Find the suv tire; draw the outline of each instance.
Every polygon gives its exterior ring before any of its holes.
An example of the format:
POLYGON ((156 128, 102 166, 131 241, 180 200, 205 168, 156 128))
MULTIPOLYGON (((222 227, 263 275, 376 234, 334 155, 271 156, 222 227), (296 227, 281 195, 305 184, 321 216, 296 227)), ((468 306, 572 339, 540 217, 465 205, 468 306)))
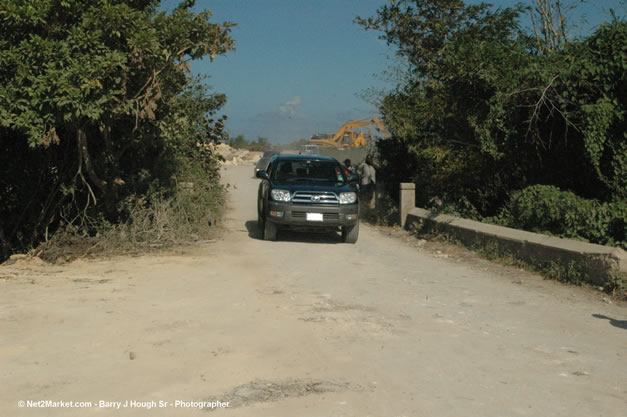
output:
POLYGON ((358 240, 359 230, 359 223, 354 224, 356 225, 342 227, 342 241, 345 243, 349 243, 354 244, 358 240))
POLYGON ((277 239, 277 235, 278 231, 277 226, 276 224, 266 219, 264 222, 263 235, 264 240, 266 240, 273 241, 277 239))

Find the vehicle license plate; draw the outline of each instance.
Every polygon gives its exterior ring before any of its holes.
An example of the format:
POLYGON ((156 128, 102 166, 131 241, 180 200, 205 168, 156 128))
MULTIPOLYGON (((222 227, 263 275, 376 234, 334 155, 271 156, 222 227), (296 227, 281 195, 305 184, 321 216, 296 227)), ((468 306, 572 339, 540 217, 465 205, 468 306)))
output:
POLYGON ((307 221, 323 221, 323 214, 321 213, 307 213, 306 216, 307 221))

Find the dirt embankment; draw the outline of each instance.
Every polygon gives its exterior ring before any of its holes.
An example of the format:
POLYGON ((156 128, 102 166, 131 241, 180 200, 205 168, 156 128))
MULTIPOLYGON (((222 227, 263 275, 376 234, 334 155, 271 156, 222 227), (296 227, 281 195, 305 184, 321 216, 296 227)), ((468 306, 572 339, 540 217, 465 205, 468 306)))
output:
POLYGON ((217 144, 216 149, 217 153, 221 155, 225 160, 224 165, 229 166, 235 166, 252 165, 256 163, 262 156, 262 152, 250 151, 243 149, 236 149, 226 144, 217 144))

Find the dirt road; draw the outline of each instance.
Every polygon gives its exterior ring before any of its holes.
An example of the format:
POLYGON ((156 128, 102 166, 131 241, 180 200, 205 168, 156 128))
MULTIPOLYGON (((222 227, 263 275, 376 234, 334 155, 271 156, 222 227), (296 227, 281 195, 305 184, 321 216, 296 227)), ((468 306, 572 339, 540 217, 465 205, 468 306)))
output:
POLYGON ((453 255, 435 254, 365 226, 356 245, 340 244, 338 236, 285 234, 278 243, 257 240, 255 202, 257 182, 251 178, 252 167, 227 167, 223 178, 232 184, 231 207, 223 239, 179 253, 76 262, 66 266, 41 265, 34 262, 0 267, 0 416, 252 416, 256 417, 477 416, 591 416, 624 417, 627 409, 627 310, 586 291, 545 281, 520 271, 459 260, 453 255), (19 401, 92 402, 77 408, 47 408, 19 407, 19 401), (199 407, 215 401, 229 402, 229 407, 202 411, 199 407))

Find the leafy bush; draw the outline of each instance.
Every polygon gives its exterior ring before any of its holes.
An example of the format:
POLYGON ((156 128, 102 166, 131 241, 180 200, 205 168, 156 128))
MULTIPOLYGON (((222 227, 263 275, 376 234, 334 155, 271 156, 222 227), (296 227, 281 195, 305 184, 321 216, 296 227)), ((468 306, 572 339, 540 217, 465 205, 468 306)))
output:
POLYGON ((454 202, 447 203, 437 210, 443 213, 472 220, 478 221, 482 221, 483 219, 473 204, 465 197, 461 197, 458 201, 454 202))
POLYGON ((224 117, 216 114, 226 103, 225 95, 212 92, 203 79, 191 76, 190 61, 205 58, 212 59, 233 49, 234 42, 230 35, 231 23, 212 24, 210 11, 192 11, 193 1, 184 1, 169 13, 160 11, 157 0, 120 0, 112 2, 93 0, 40 0, 35 8, 27 2, 2 1, 0 18, 0 202, 0 262, 15 251, 26 251, 49 239, 56 229, 69 236, 97 237, 129 224, 167 228, 195 224, 206 216, 208 208, 220 202, 218 159, 212 145, 224 139, 224 117), (194 182, 194 193, 182 192, 176 184, 194 182))
POLYGON ((116 206, 117 218, 113 221, 92 207, 79 216, 71 217, 74 211, 71 206, 64 209, 63 220, 50 238, 34 250, 38 257, 50 262, 69 261, 83 256, 101 253, 109 254, 137 250, 163 249, 174 245, 212 238, 216 228, 210 227, 221 215, 224 203, 225 189, 219 182, 216 159, 210 151, 211 147, 199 146, 183 146, 172 151, 174 158, 169 161, 175 174, 170 178, 160 178, 158 169, 138 176, 146 178, 147 184, 142 184, 143 178, 138 179, 133 187, 136 191, 145 188, 143 192, 137 192, 122 196, 116 206))
POLYGON ((377 198, 376 209, 370 209, 366 207, 362 207, 361 212, 362 218, 366 221, 373 224, 385 226, 392 226, 399 223, 400 214, 397 203, 389 196, 386 195, 382 198, 377 198))
POLYGON ((582 240, 599 244, 617 246, 627 249, 627 242, 625 238, 625 220, 627 216, 627 204, 623 201, 604 203, 594 200, 581 198, 571 192, 561 190, 555 186, 541 185, 534 185, 514 193, 499 214, 490 221, 509 227, 574 239, 582 240))
MULTIPOLYGON (((559 40, 550 46, 526 31, 521 23, 530 10, 523 6, 495 9, 488 4, 467 4, 460 0, 389 0, 372 17, 355 19, 367 30, 376 30, 402 59, 402 64, 392 71, 398 75, 397 87, 382 94, 376 102, 393 137, 377 144, 381 162, 380 178, 391 184, 409 181, 416 183, 416 205, 477 220, 488 219, 515 227, 603 244, 625 246, 625 210, 627 187, 627 158, 624 47, 627 36, 627 22, 616 16, 585 39, 559 40), (545 184, 554 188, 532 188, 538 184, 545 184), (573 191, 562 194, 559 189, 573 191)), ((395 190, 387 190, 396 198, 395 190)))
POLYGON ((238 136, 230 138, 226 140, 226 144, 234 148, 239 149, 245 149, 251 151, 262 152, 271 148, 271 145, 268 139, 264 137, 258 137, 257 140, 248 140, 242 135, 238 135, 238 136))

